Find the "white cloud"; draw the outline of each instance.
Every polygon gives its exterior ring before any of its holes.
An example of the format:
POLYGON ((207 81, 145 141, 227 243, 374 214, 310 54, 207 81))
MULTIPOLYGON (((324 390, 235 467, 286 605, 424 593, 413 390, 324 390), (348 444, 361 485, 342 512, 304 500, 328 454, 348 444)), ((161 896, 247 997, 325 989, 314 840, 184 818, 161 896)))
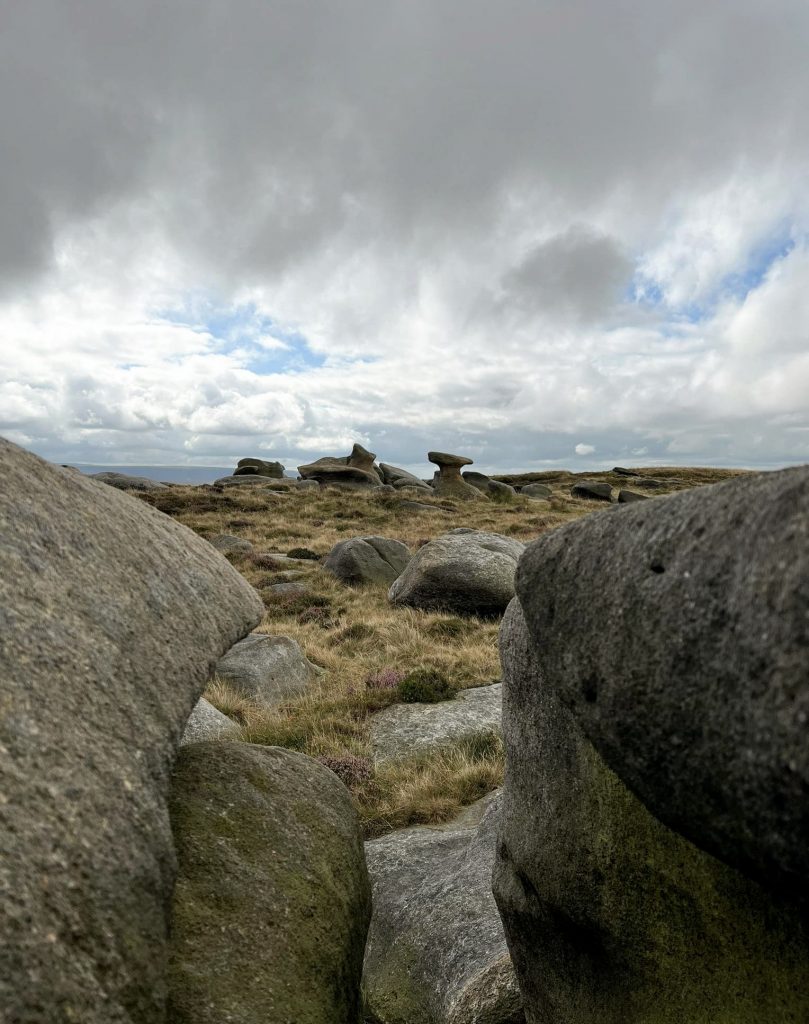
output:
POLYGON ((574 452, 578 456, 586 456, 594 454, 596 452, 596 448, 588 444, 580 443, 575 446, 574 452))

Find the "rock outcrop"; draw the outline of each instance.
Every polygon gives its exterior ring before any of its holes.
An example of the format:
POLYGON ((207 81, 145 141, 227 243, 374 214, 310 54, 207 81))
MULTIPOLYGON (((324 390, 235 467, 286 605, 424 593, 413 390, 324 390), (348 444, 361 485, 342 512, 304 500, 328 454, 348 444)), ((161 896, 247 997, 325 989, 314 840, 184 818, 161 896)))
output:
POLYGON ((543 671, 609 765, 661 820, 706 850, 757 879, 788 892, 809 894, 809 750, 806 731, 809 718, 809 466, 729 481, 638 504, 615 515, 590 516, 545 535, 529 548, 520 566, 517 588, 532 635, 542 646, 543 671))
POLYGON ((374 465, 375 455, 355 442, 350 455, 343 457, 323 457, 310 464, 299 466, 298 471, 303 480, 315 480, 323 486, 340 486, 350 489, 365 489, 377 487, 383 482, 374 465))
POLYGON ((230 649, 216 664, 216 675, 245 696, 266 707, 275 706, 292 697, 299 696, 307 690, 315 675, 314 669, 306 658, 297 642, 288 636, 251 633, 230 649))
POLYGON ((167 810, 169 771, 185 724, 218 657, 261 619, 262 606, 255 592, 206 541, 144 503, 69 470, 60 469, 0 439, 0 534, 0 891, 0 1016, 17 1024, 122 1024, 164 1021, 166 925, 174 874, 174 855, 167 810))
POLYGON ((323 568, 343 582, 350 585, 367 584, 385 584, 389 586, 403 571, 412 556, 409 549, 404 543, 385 537, 369 536, 348 539, 337 543, 323 562, 323 568))
POLYGON ((440 452, 430 451, 427 459, 439 467, 439 471, 433 485, 436 496, 443 498, 450 498, 456 500, 478 500, 482 497, 480 491, 475 487, 464 481, 461 475, 461 466, 472 464, 473 460, 463 456, 449 454, 440 452))
POLYGON ((284 479, 284 467, 279 461, 270 461, 254 458, 243 458, 238 461, 234 476, 243 475, 256 475, 276 479, 284 479))
POLYGON ((472 471, 462 472, 462 480, 466 483, 474 487, 482 493, 496 498, 500 500, 508 499, 516 495, 516 491, 514 487, 506 483, 492 479, 484 474, 472 471))
MULTIPOLYGON (((544 667, 545 648, 552 641, 546 628, 538 646, 533 645, 516 599, 504 617, 500 640, 504 692, 503 729, 508 761, 494 877, 494 890, 531 1024, 560 1021, 588 1024, 714 1024, 718 1022, 802 1021, 809 1018, 809 934, 796 909, 775 904, 757 884, 662 825, 606 766, 557 697, 544 667)), ((582 646, 581 636, 564 624, 571 651, 582 646)), ((550 595, 566 584, 556 576, 542 583, 550 595)), ((624 522, 628 512, 604 519, 624 522)), ((567 585, 574 590, 578 582, 568 577, 567 585)))
POLYGON ((500 683, 458 691, 454 699, 432 704, 394 704, 371 717, 371 738, 374 760, 378 763, 416 756, 472 736, 501 731, 502 688, 500 683))
POLYGON ((222 1024, 225 1020, 246 1024, 355 1024, 360 1018, 360 983, 364 945, 370 914, 370 893, 359 824, 347 790, 334 774, 309 757, 290 751, 244 744, 207 744, 184 746, 175 766, 171 799, 171 819, 180 863, 173 903, 169 1003, 171 1024, 222 1024))
POLYGON ((430 610, 445 610, 463 614, 489 616, 502 614, 514 594, 514 578, 517 562, 524 550, 524 545, 517 541, 497 534, 460 529, 440 536, 419 549, 389 591, 389 599, 394 603, 430 610))
POLYGON ((523 1024, 522 1003, 491 888, 491 877, 499 820, 498 797, 481 800, 478 808, 469 808, 456 824, 405 829, 365 844, 373 892, 373 913, 366 952, 363 982, 367 1011, 382 1024, 523 1024), (470 816, 468 811, 477 809, 483 820, 470 816))
POLYGON ((121 490, 143 491, 168 490, 168 485, 150 478, 135 476, 108 471, 92 474, 90 478, 121 490))

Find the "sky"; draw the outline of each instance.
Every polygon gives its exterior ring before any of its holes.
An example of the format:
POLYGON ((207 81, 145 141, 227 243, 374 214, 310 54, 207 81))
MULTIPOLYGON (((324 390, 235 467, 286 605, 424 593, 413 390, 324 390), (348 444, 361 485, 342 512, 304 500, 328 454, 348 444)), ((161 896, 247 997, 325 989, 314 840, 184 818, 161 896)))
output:
POLYGON ((386 461, 426 474, 428 448, 465 454, 484 472, 679 464, 772 467, 809 461, 809 5, 805 0, 340 0, 0 0, 0 434, 54 461, 125 465, 227 465, 245 455, 279 459, 288 467, 362 443, 386 461))

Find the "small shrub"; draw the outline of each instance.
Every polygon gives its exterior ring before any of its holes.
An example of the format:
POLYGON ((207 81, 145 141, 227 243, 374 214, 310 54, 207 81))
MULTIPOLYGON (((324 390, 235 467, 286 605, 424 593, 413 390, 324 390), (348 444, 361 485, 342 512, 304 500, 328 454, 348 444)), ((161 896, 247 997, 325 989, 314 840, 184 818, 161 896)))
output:
POLYGON ((291 558, 319 561, 321 556, 310 549, 303 547, 297 547, 287 551, 287 556, 291 558))
POLYGON ((368 689, 375 690, 392 690, 397 689, 400 683, 405 679, 407 674, 403 671, 391 668, 387 668, 369 675, 365 680, 365 684, 368 689))
POLYGON ((369 782, 372 775, 372 763, 369 758, 357 756, 347 752, 338 756, 320 756, 315 759, 332 771, 349 789, 369 782))
POLYGON ((423 668, 410 673, 398 684, 398 691, 399 699, 404 703, 435 703, 453 698, 454 690, 445 676, 435 669, 423 668))

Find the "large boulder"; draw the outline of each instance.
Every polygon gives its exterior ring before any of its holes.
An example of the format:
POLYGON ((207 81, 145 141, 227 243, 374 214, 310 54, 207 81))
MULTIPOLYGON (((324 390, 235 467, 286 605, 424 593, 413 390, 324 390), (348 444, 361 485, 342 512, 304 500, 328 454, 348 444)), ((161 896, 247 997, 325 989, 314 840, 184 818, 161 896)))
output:
POLYGON ((277 479, 282 479, 284 476, 284 467, 279 461, 269 461, 256 458, 243 458, 238 461, 234 476, 241 475, 255 475, 277 479))
POLYGON ((508 484, 491 478, 484 474, 473 471, 467 471, 462 473, 462 480, 466 483, 471 485, 481 492, 490 496, 494 496, 499 500, 507 500, 516 496, 516 492, 515 488, 508 484))
POLYGON ((444 610, 458 613, 490 616, 502 613, 514 595, 514 578, 517 562, 524 550, 524 544, 498 534, 461 529, 440 536, 419 549, 403 572, 390 588, 389 599, 394 603, 430 610, 444 610))
POLYGON ((383 463, 379 463, 379 469, 382 479, 385 484, 389 484, 395 487, 407 486, 428 487, 421 479, 407 471, 389 464, 383 463))
POLYGON ((129 1024, 164 1020, 167 913, 174 877, 174 854, 167 809, 170 768, 185 724, 218 656, 261 619, 262 606, 254 591, 205 540, 135 498, 48 463, 0 439, 0 746, 0 1017, 16 1024, 129 1024))
POLYGON ((437 497, 459 500, 478 500, 482 498, 481 492, 461 477, 461 466, 472 464, 473 460, 466 457, 442 452, 430 451, 427 459, 439 467, 438 473, 433 484, 434 491, 437 497))
POLYGON ((436 703, 394 704, 371 717, 371 742, 375 761, 379 763, 417 756, 472 736, 495 732, 499 734, 501 727, 502 688, 499 683, 457 691, 455 699, 436 703))
POLYGON ((310 464, 299 466, 298 471, 304 480, 313 480, 324 486, 328 485, 360 490, 378 487, 383 481, 374 464, 375 454, 368 451, 360 445, 355 443, 350 455, 342 457, 324 457, 310 464))
POLYGON ((533 483, 523 486, 520 490, 520 494, 531 499, 546 499, 552 496, 552 491, 550 487, 544 484, 538 483, 533 483))
MULTIPOLYGON (((503 727, 507 759, 501 829, 494 874, 494 890, 531 1024, 560 1021, 584 1024, 707 1024, 727 1022, 799 1022, 809 1019, 809 934, 796 909, 777 905, 757 884, 662 825, 603 762, 555 694, 543 665, 547 633, 538 649, 532 644, 517 600, 503 618, 500 639, 504 694, 503 727)), ((571 648, 579 643, 576 632, 570 634, 571 648)))
POLYGON ((295 640, 287 636, 251 633, 230 649, 216 664, 216 675, 240 693, 266 707, 276 706, 289 698, 302 695, 308 688, 316 673, 295 640))
POLYGON ((365 844, 373 895, 373 913, 366 952, 363 982, 367 1013, 383 1024, 524 1024, 520 995, 490 883, 499 823, 498 796, 479 801, 479 816, 472 817, 467 813, 450 825, 405 829, 365 844))
POLYGON ((543 670, 607 762, 660 819, 705 849, 761 881, 793 893, 809 894, 809 746, 806 729, 809 718, 809 466, 729 481, 634 505, 618 515, 591 516, 543 536, 528 549, 519 571, 517 588, 533 637, 542 644, 543 670))
POLYGON ((370 536, 349 539, 336 543, 322 564, 326 570, 343 582, 349 584, 385 584, 389 586, 403 571, 411 557, 410 549, 404 543, 384 537, 370 536))
POLYGON ((169 485, 149 478, 131 475, 110 471, 104 471, 90 475, 90 478, 121 490, 143 491, 168 490, 169 485))
POLYGON ((611 502, 612 498, 612 489, 609 484, 596 481, 581 481, 571 487, 571 496, 587 500, 591 500, 611 502))
POLYGON ((347 790, 332 772, 304 755, 285 750, 242 744, 204 743, 182 748, 175 767, 171 800, 171 817, 180 865, 173 903, 169 1001, 171 1024, 221 1024, 226 1020, 245 1024, 357 1024, 360 1018, 360 981, 364 946, 370 914, 370 893, 359 824, 347 790))

